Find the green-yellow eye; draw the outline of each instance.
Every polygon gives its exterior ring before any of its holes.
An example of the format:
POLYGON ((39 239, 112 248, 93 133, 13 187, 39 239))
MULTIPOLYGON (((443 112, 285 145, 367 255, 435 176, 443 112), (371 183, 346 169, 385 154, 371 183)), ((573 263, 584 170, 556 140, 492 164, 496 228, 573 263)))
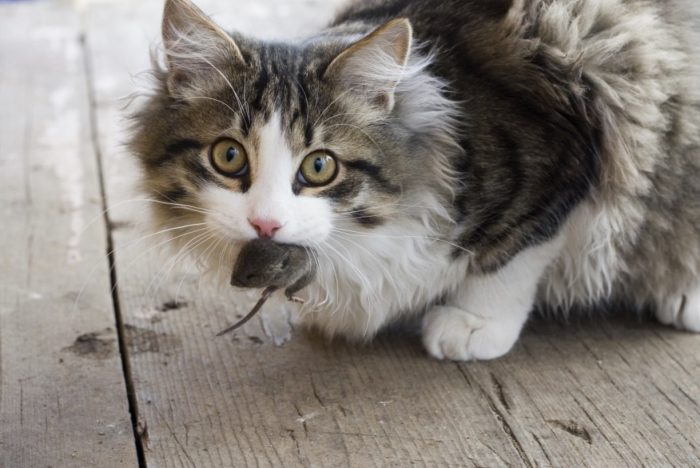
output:
POLYGON ((213 145, 210 151, 210 157, 211 163, 216 170, 227 177, 239 177, 245 174, 248 169, 248 159, 246 150, 240 143, 232 139, 225 138, 218 141, 213 145))
POLYGON ((337 175, 338 167, 336 160, 332 155, 325 151, 316 151, 305 157, 300 167, 298 174, 298 181, 304 185, 311 186, 321 186, 329 184, 337 175))

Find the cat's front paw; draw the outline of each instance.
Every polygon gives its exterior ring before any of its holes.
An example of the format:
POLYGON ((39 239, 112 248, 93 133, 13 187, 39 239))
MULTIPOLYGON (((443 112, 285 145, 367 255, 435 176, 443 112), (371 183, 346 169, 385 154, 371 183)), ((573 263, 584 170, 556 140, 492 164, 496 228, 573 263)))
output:
POLYGON ((480 317, 455 307, 443 306, 436 306, 424 317, 423 328, 423 342, 426 349, 432 356, 438 359, 448 359, 457 361, 478 360, 487 360, 497 358, 507 353, 518 339, 522 326, 521 322, 480 317))
POLYGON ((656 312, 657 319, 663 324, 670 325, 683 330, 700 333, 700 288, 696 288, 695 290, 686 295, 677 297, 667 301, 659 306, 656 312))

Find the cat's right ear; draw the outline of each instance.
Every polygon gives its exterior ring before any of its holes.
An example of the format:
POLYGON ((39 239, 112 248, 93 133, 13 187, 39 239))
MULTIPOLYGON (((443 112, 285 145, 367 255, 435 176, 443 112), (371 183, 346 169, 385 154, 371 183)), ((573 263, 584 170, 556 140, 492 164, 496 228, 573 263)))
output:
POLYGON ((341 84, 345 90, 355 91, 357 95, 367 97, 371 103, 386 111, 391 111, 394 105, 394 96, 396 88, 403 75, 408 62, 412 44, 412 26, 407 18, 399 18, 390 21, 376 29, 368 35, 346 48, 333 60, 325 71, 325 75, 341 84))
POLYGON ((234 40, 189 0, 166 0, 164 10, 162 26, 162 35, 168 70, 167 86, 171 95, 183 95, 190 91, 197 91, 206 83, 223 78, 224 69, 231 65, 245 63, 239 47, 234 40))

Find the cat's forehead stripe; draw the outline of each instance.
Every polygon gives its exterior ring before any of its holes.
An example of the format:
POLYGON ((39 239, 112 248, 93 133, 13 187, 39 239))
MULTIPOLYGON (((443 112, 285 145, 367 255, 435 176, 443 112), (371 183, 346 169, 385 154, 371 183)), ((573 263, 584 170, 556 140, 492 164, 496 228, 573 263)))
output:
POLYGON ((255 81, 254 88, 255 95, 253 99, 252 105, 255 110, 261 110, 263 103, 263 97, 270 83, 270 77, 266 62, 266 56, 265 49, 260 49, 260 65, 257 80, 255 81))
POLYGON ((281 44, 258 44, 254 51, 250 53, 250 63, 255 75, 248 77, 250 92, 245 98, 246 112, 242 114, 238 122, 240 130, 244 136, 248 137, 254 124, 265 125, 274 111, 279 111, 284 127, 299 132, 307 149, 313 144, 316 133, 310 114, 323 104, 319 99, 318 83, 310 83, 309 81, 319 80, 319 64, 314 61, 309 61, 308 52, 302 48, 281 44))

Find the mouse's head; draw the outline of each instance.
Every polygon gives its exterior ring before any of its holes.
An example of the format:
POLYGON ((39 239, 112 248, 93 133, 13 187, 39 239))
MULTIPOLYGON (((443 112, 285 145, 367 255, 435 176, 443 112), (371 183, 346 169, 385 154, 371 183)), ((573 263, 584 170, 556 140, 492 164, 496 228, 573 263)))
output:
POLYGON ((231 278, 231 284, 238 287, 253 288, 273 287, 284 288, 293 284, 308 272, 312 264, 310 253, 305 247, 276 243, 268 239, 255 239, 244 245, 239 254, 231 278))

